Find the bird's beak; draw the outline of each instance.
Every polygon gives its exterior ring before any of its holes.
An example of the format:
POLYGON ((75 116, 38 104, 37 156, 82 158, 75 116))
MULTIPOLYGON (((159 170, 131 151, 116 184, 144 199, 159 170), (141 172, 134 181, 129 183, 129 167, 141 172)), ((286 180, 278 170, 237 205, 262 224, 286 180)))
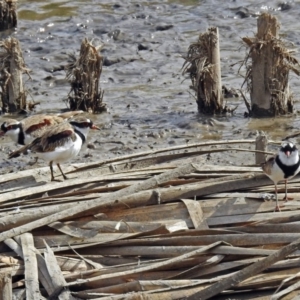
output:
POLYGON ((0 131, 0 137, 4 136, 5 134, 5 132, 4 131, 0 131))
POLYGON ((288 158, 290 155, 290 151, 286 151, 285 153, 288 158))
POLYGON ((93 126, 92 124, 91 129, 100 130, 102 130, 100 128, 94 125, 93 126))

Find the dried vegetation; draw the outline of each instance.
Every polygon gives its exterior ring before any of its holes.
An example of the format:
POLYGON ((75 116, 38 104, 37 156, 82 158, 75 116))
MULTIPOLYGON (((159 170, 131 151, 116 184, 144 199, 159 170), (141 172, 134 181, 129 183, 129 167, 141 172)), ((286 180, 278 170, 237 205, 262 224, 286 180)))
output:
POLYGON ((278 33, 279 25, 276 17, 266 14, 262 14, 258 19, 258 32, 254 38, 244 37, 243 41, 249 49, 248 53, 242 64, 246 66, 246 74, 244 82, 242 85, 246 84, 248 92, 250 92, 251 100, 251 105, 245 100, 249 115, 258 116, 272 116, 288 114, 293 112, 293 96, 289 89, 289 72, 291 71, 300 76, 298 60, 294 57, 295 50, 288 49, 286 43, 280 38, 278 33))
POLYGON ((18 40, 14 38, 8 38, 1 41, 0 44, 0 73, 1 99, 2 105, 1 105, 3 112, 10 112, 8 113, 16 112, 22 110, 26 110, 28 106, 33 104, 26 103, 26 95, 23 84, 22 74, 26 72, 29 77, 29 69, 26 68, 23 57, 20 45, 18 40))
MULTIPOLYGON (((15 295, 41 295, 50 299, 206 299, 221 293, 228 298, 240 299, 244 295, 256 297, 265 293, 271 295, 281 286, 272 299, 279 299, 279 295, 288 294, 290 298, 297 295, 300 254, 299 250, 300 212, 296 209, 300 206, 296 200, 286 203, 281 213, 273 213, 274 203, 266 193, 273 192, 274 185, 256 166, 222 166, 208 165, 205 156, 214 152, 243 151, 249 156, 249 146, 254 146, 253 140, 243 140, 194 144, 144 153, 88 164, 80 164, 67 167, 69 181, 47 183, 49 167, 24 171, 0 177, 0 229, 0 294, 9 293, 15 295)), ((299 198, 299 179, 289 184, 289 191, 294 198, 299 198)), ((282 184, 279 188, 281 199, 284 192, 282 184)))
POLYGON ((221 83, 221 73, 220 66, 218 32, 217 28, 212 27, 206 32, 200 34, 197 42, 190 44, 186 57, 184 57, 185 61, 183 65, 183 74, 188 73, 192 83, 191 87, 194 91, 196 95, 196 99, 198 107, 198 112, 206 114, 220 114, 228 111, 228 109, 223 106, 223 99, 221 83))
POLYGON ((16 6, 17 0, 3 0, 5 1, 0 1, 0 31, 13 28, 17 26, 17 17, 16 6))
POLYGON ((81 110, 93 113, 100 113, 106 110, 106 105, 102 102, 104 93, 99 86, 99 82, 102 71, 103 58, 98 52, 99 49, 91 44, 87 39, 84 39, 81 46, 79 57, 77 60, 75 56, 70 55, 71 63, 66 67, 67 71, 67 78, 71 85, 71 90, 68 97, 68 102, 71 110, 81 110))

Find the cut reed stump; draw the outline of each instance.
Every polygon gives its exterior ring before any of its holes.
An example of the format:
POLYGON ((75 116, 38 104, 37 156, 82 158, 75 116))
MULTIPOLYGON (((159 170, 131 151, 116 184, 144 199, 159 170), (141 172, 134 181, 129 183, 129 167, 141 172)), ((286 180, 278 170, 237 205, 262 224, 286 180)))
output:
POLYGON ((267 149, 268 139, 265 133, 261 132, 256 138, 255 145, 255 150, 262 151, 260 152, 256 152, 255 155, 255 162, 258 166, 266 161, 266 153, 267 149))
POLYGON ((247 71, 245 81, 247 84, 247 88, 250 92, 251 104, 247 105, 249 111, 249 115, 255 117, 267 117, 285 114, 293 112, 293 102, 292 95, 289 90, 289 84, 288 82, 290 69, 299 76, 299 72, 296 68, 299 64, 297 59, 291 55, 294 52, 286 48, 283 42, 279 37, 279 24, 277 18, 265 13, 259 17, 257 22, 258 32, 254 38, 246 37, 242 39, 249 48, 249 52, 243 64, 246 65, 247 71), (250 59, 251 63, 247 64, 250 59))
POLYGON ((3 30, 11 29, 17 27, 17 21, 16 4, 17 0, 7 0, 3 1, 0 1, 0 31, 5 31, 3 30))
POLYGON ((196 99, 199 113, 208 114, 220 114, 226 112, 227 108, 224 107, 223 100, 221 76, 220 54, 219 45, 219 35, 218 28, 214 27, 208 29, 208 31, 200 34, 197 42, 190 45, 183 66, 183 74, 188 73, 192 82, 192 88, 196 94, 196 99))
POLYGON ((26 72, 29 76, 28 71, 29 71, 26 67, 24 61, 21 48, 18 40, 14 38, 8 38, 0 42, 0 84, 2 92, 1 91, 2 112, 13 113, 22 110, 30 109, 31 104, 27 104, 26 99, 26 95, 23 83, 22 74, 26 72))
POLYGON ((106 104, 103 103, 103 97, 104 91, 99 86, 99 82, 102 71, 103 57, 98 53, 99 47, 94 46, 86 39, 84 39, 81 45, 80 54, 77 60, 74 55, 70 55, 72 62, 67 67, 67 78, 71 85, 71 90, 68 97, 68 102, 71 110, 81 110, 93 113, 100 113, 106 110, 106 104))

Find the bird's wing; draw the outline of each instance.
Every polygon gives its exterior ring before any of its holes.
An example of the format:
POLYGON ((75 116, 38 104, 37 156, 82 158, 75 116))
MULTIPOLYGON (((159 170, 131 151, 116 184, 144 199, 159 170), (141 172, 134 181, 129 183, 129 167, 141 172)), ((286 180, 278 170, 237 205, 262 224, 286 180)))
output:
POLYGON ((58 147, 62 146, 70 141, 75 141, 76 139, 76 135, 72 126, 68 123, 62 123, 55 126, 51 127, 43 134, 40 143, 40 147, 42 148, 35 148, 37 147, 32 148, 32 151, 44 152, 48 152, 53 151, 58 147))
POLYGON ((29 134, 34 137, 39 137, 47 130, 49 126, 53 126, 62 122, 64 122, 64 119, 56 116, 38 115, 34 116, 32 116, 28 118, 27 118, 22 121, 25 134, 29 134))

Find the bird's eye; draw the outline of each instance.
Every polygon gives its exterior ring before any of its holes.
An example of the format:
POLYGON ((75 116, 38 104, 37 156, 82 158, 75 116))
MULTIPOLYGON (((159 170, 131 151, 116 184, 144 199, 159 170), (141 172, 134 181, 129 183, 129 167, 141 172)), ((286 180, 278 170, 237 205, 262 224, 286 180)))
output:
POLYGON ((12 128, 11 124, 10 126, 7 126, 7 130, 11 130, 12 128))

